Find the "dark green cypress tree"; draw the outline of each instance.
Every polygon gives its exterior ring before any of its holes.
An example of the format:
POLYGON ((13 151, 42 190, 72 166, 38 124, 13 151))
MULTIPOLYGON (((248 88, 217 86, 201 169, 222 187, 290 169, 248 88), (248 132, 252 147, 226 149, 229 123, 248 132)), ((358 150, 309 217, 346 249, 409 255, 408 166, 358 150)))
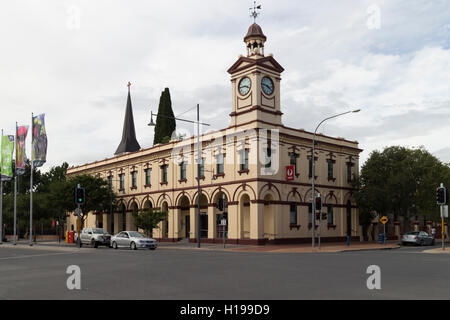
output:
MULTIPOLYGON (((154 144, 165 143, 169 142, 172 136, 172 134, 176 129, 176 123, 175 119, 171 119, 163 117, 158 116, 156 122, 155 132, 154 139, 154 144)), ((161 95, 158 111, 158 115, 169 117, 174 117, 169 89, 165 88, 161 95)))

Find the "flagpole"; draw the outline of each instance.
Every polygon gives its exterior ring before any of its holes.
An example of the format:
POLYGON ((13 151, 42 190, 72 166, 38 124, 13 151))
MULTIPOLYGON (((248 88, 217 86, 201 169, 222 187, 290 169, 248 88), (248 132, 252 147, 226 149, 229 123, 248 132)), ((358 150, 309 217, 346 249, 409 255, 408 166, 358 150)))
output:
MULTIPOLYGON (((1 175, 0 176, 0 244, 3 244, 3 181, 1 175)), ((3 128, 1 131, 1 142, 3 142, 3 128)))
POLYGON ((33 245, 32 240, 33 230, 32 226, 33 220, 33 169, 34 171, 33 156, 34 152, 33 151, 33 143, 34 137, 33 126, 34 128, 33 119, 33 114, 32 112, 31 123, 31 162, 30 183, 30 224, 29 241, 29 245, 31 246, 33 245))
POLYGON ((14 230, 13 240, 13 244, 16 245, 16 237, 17 231, 16 227, 17 221, 16 223, 17 217, 17 191, 17 165, 18 161, 17 146, 17 130, 18 130, 17 126, 17 122, 16 121, 15 136, 15 164, 14 183, 14 226, 13 230, 14 230))

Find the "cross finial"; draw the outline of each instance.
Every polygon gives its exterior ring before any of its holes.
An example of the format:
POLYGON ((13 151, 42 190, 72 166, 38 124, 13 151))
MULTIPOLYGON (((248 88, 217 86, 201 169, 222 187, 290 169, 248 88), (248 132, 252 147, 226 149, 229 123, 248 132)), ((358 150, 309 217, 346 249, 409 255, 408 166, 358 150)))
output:
POLYGON ((254 18, 254 23, 256 23, 256 19, 259 15, 260 13, 256 10, 261 10, 261 5, 257 5, 255 0, 254 2, 254 7, 249 9, 250 10, 252 10, 250 16, 254 18))
POLYGON ((127 87, 128 85, 128 90, 130 93, 131 82, 128 82, 127 87))

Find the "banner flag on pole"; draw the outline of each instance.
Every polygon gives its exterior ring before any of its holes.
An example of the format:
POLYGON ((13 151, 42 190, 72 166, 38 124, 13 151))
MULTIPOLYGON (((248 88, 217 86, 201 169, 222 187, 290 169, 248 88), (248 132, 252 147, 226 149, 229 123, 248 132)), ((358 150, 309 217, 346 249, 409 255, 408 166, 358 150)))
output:
POLYGON ((25 174, 26 162, 27 158, 26 157, 26 148, 25 150, 26 143, 25 145, 29 126, 19 126, 21 127, 17 127, 17 131, 16 134, 17 138, 16 145, 16 174, 19 175, 23 175, 25 174))
POLYGON ((13 168, 12 166, 13 162, 14 140, 14 135, 7 135, 6 136, 2 136, 1 141, 1 181, 10 181, 13 177, 13 168))
POLYGON ((39 167, 43 165, 46 161, 47 147, 47 138, 45 126, 45 119, 44 121, 45 113, 37 116, 33 117, 32 126, 33 124, 32 131, 33 136, 32 151, 32 156, 34 167, 39 167))

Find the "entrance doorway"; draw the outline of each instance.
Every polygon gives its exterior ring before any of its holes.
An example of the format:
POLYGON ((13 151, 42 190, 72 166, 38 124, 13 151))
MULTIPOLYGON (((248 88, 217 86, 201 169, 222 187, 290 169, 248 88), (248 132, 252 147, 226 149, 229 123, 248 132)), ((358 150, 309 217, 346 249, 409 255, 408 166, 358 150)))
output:
POLYGON ((185 218, 185 238, 187 238, 188 239, 190 235, 190 215, 186 215, 185 218))

